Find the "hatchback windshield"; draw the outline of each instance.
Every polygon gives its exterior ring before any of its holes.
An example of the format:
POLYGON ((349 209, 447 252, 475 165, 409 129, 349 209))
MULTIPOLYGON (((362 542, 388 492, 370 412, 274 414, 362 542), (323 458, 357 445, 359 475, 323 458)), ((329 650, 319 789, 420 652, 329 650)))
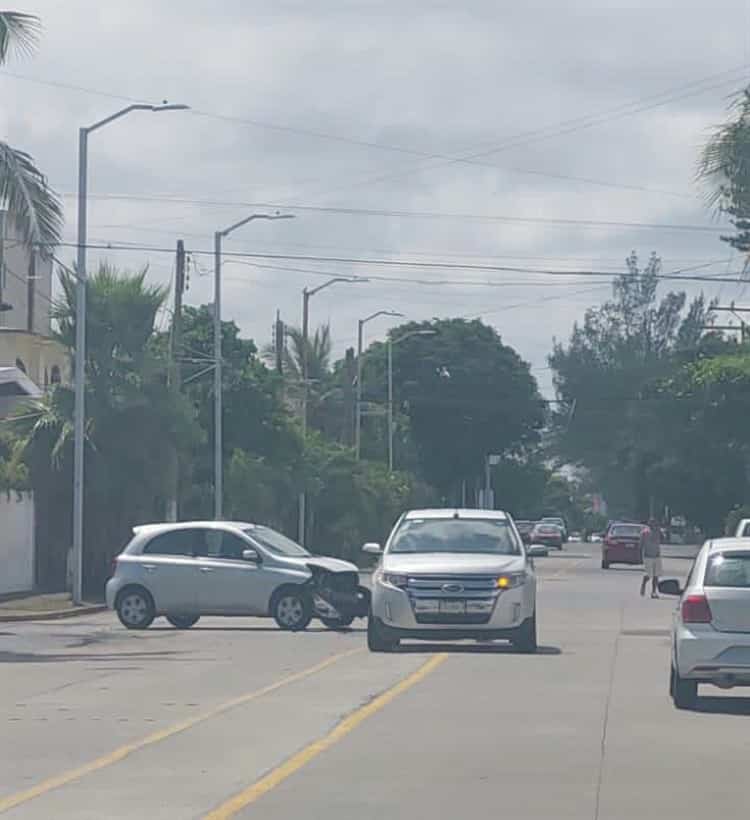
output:
POLYGON ((506 555, 519 554, 519 549, 514 533, 506 520, 496 519, 411 519, 403 522, 394 537, 389 549, 390 553, 415 553, 438 552, 502 554, 506 555))
POLYGON ((714 555, 709 561, 706 571, 704 586, 750 588, 750 553, 734 554, 725 554, 714 555))
POLYGON ((294 557, 310 556, 310 553, 297 543, 280 533, 270 528, 262 526, 255 526, 244 530, 245 533, 262 546, 274 553, 294 557))

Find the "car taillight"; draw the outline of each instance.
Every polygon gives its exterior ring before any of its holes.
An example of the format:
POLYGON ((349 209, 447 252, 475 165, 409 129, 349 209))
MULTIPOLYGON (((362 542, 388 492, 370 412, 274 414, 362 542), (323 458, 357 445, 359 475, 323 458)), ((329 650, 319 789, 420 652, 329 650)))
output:
POLYGON ((110 571, 111 577, 115 575, 117 570, 118 558, 116 557, 112 559, 111 564, 111 573, 110 571))
POLYGON ((712 619, 712 613, 708 602, 705 596, 701 595, 689 595, 683 600, 681 608, 681 615, 683 623, 711 623, 712 619))

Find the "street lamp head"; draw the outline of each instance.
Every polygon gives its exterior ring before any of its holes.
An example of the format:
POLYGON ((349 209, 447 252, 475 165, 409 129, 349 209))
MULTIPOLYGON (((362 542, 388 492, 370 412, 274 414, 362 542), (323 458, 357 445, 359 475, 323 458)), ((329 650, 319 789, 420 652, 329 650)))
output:
POLYGON ((190 110, 190 106, 185 104, 171 104, 164 100, 160 105, 154 105, 150 107, 151 111, 156 112, 172 111, 183 110, 190 110))

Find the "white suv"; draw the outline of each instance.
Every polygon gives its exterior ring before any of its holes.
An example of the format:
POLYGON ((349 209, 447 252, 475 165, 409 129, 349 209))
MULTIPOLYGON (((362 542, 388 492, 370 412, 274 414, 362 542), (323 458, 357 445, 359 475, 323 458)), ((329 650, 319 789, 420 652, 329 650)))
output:
POLYGON ((177 628, 190 628, 203 615, 238 615, 271 616, 282 629, 303 630, 315 615, 330 628, 347 627, 355 617, 365 617, 369 604, 369 591, 360 586, 357 567, 347 561, 312 555, 297 543, 268 527, 246 523, 208 521, 143 525, 134 528, 134 537, 115 561, 115 572, 106 585, 106 600, 109 608, 116 610, 123 625, 131 629, 146 629, 157 615, 163 615, 177 628))
POLYGON ((449 639, 509 640, 522 652, 535 652, 537 647, 536 612, 536 579, 532 560, 527 555, 521 539, 510 516, 500 511, 459 509, 429 509, 406 512, 397 522, 383 550, 376 544, 365 544, 364 552, 383 555, 373 575, 371 607, 368 623, 368 646, 372 652, 393 651, 402 638, 433 640, 449 639))
POLYGON ((721 538, 705 542, 698 554, 683 589, 677 580, 663 580, 658 587, 663 594, 680 595, 680 602, 673 619, 670 693, 677 708, 694 708, 697 699, 698 683, 709 683, 724 688, 750 685, 750 548, 746 538, 721 538))

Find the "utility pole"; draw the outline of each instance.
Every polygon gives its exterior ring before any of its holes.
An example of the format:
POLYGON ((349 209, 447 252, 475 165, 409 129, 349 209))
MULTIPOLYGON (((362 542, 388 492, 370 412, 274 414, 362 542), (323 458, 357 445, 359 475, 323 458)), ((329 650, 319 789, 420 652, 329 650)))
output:
MULTIPOLYGON (((181 324, 182 300, 185 287, 185 264, 186 258, 183 240, 178 240, 176 251, 175 284, 172 329, 170 341, 169 371, 168 382, 173 392, 178 395, 181 388, 181 368, 179 359, 181 355, 181 324)), ((166 516, 166 521, 178 521, 179 473, 179 459, 176 447, 173 447, 170 456, 170 496, 167 501, 166 516)))

